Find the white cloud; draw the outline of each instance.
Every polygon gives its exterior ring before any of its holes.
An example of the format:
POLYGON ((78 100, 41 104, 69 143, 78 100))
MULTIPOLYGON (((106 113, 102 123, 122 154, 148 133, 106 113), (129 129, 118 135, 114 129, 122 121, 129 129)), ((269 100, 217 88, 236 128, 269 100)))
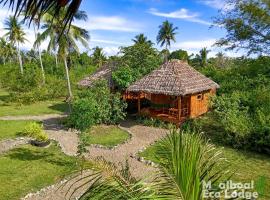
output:
POLYGON ((109 47, 103 47, 103 50, 107 56, 109 56, 116 55, 119 51, 119 47, 113 46, 109 47))
POLYGON ((88 30, 107 30, 112 31, 131 32, 138 32, 141 30, 141 26, 139 23, 129 20, 126 19, 122 17, 116 16, 89 16, 89 20, 86 22, 77 22, 78 25, 88 30))
POLYGON ((199 0, 199 3, 201 3, 210 7, 221 10, 225 11, 226 10, 231 10, 233 7, 233 5, 228 3, 224 0, 199 0))
POLYGON ((171 12, 165 13, 167 12, 161 12, 156 9, 152 8, 148 11, 148 12, 153 15, 158 16, 169 18, 181 19, 192 22, 199 23, 205 25, 212 25, 212 23, 201 19, 198 17, 200 16, 199 13, 195 13, 191 12, 188 10, 184 8, 182 8, 179 10, 178 10, 171 12))
POLYGON ((210 48, 215 44, 216 40, 217 39, 211 38, 210 39, 200 40, 196 40, 188 41, 178 42, 172 45, 173 48, 190 49, 200 49, 205 47, 210 48))
POLYGON ((243 51, 236 52, 234 51, 225 51, 225 47, 218 47, 214 45, 217 40, 218 39, 212 38, 207 38, 203 40, 192 40, 180 42, 173 44, 171 50, 173 51, 178 49, 182 49, 187 51, 190 54, 195 54, 193 55, 199 54, 200 50, 205 47, 210 51, 208 55, 208 57, 216 57, 216 54, 219 52, 223 52, 226 56, 231 57, 239 57, 245 54, 244 53, 243 51))
POLYGON ((92 39, 91 38, 90 42, 101 43, 107 44, 118 45, 128 45, 125 43, 111 40, 99 39, 94 39, 96 38, 92 39))

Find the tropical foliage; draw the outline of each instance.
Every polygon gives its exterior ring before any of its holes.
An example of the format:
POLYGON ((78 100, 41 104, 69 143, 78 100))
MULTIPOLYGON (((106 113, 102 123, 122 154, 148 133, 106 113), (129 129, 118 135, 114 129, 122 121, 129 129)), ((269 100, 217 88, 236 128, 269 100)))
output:
POLYGON ((221 87, 218 91, 218 96, 213 99, 213 104, 214 112, 219 122, 225 131, 223 136, 221 137, 223 141, 234 146, 234 147, 254 150, 270 154, 270 134, 269 129, 270 119, 269 110, 270 106, 269 102, 270 98, 269 94, 270 88, 270 78, 269 74, 270 70, 268 63, 270 61, 268 57, 261 57, 258 59, 251 59, 235 61, 231 67, 225 68, 220 68, 208 67, 202 70, 206 75, 211 77, 215 80, 218 81, 221 87))
POLYGON ((269 11, 270 7, 269 2, 264 0, 237 0, 233 1, 228 1, 229 5, 227 6, 233 9, 229 9, 225 12, 221 12, 220 16, 216 18, 216 22, 219 26, 224 27, 227 31, 227 35, 216 43, 221 46, 225 46, 229 49, 243 49, 247 50, 249 54, 253 53, 258 54, 264 53, 269 55, 270 51, 269 45, 270 39, 269 24, 270 26, 270 15, 269 11))
MULTIPOLYGON (((70 52, 80 52, 76 42, 79 42, 88 49, 88 45, 87 41, 90 37, 88 31, 77 26, 73 24, 71 24, 67 27, 61 22, 65 19, 67 11, 64 7, 60 11, 57 17, 55 19, 54 15, 49 12, 43 17, 44 24, 42 27, 44 30, 37 39, 36 44, 40 44, 40 43, 48 38, 50 38, 48 47, 48 51, 57 50, 57 55, 63 59, 66 74, 67 84, 69 95, 69 100, 71 100, 73 96, 71 89, 71 86, 69 74, 69 69, 67 61, 67 57, 70 52)), ((81 11, 77 11, 74 15, 74 19, 81 20, 87 20, 87 16, 85 12, 81 11)))
POLYGON ((155 177, 148 180, 136 179, 130 173, 128 165, 122 167, 122 170, 117 170, 116 166, 101 159, 97 161, 95 168, 97 172, 90 176, 85 177, 86 181, 90 179, 93 182, 81 199, 124 199, 128 200, 133 199, 184 199, 188 200, 193 199, 202 199, 203 181, 212 181, 213 185, 217 181, 229 175, 225 173, 221 176, 220 170, 224 171, 226 170, 218 168, 221 165, 226 166, 222 152, 216 150, 214 146, 210 144, 203 139, 201 134, 190 132, 179 132, 174 129, 168 136, 161 141, 158 150, 157 157, 159 161, 158 166, 159 171, 155 177))

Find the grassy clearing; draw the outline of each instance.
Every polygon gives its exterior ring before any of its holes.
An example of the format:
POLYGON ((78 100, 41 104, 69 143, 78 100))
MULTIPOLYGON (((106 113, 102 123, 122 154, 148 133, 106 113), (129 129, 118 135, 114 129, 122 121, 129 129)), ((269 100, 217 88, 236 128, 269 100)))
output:
POLYGON ((9 94, 6 90, 0 88, 0 117, 3 116, 10 116, 29 115, 33 115, 54 114, 61 114, 68 111, 68 105, 62 100, 47 101, 34 103, 29 105, 21 105, 10 103, 7 104, 5 101, 9 94))
POLYGON ((29 115, 34 115, 53 114, 61 114, 67 111, 68 110, 68 106, 66 103, 59 100, 60 101, 51 101, 39 102, 29 105, 24 105, 20 106, 15 104, 7 105, 6 106, 4 105, 0 106, 0 116, 10 116, 29 115))
POLYGON ((67 156, 60 151, 59 146, 58 148, 54 142, 50 147, 46 148, 39 148, 28 145, 12 150, 7 153, 0 156, 0 200, 15 200, 26 195, 28 193, 37 191, 42 188, 52 184, 60 180, 65 176, 70 174, 78 169, 76 162, 76 158, 67 156))
POLYGON ((83 136, 86 140, 87 145, 93 144, 97 144, 102 145, 107 147, 111 147, 115 146, 124 142, 129 138, 129 134, 125 131, 121 129, 116 126, 109 126, 101 125, 99 126, 95 126, 83 134, 83 136))
POLYGON ((32 121, 1 121, 0 119, 0 141, 6 139, 10 139, 18 137, 19 133, 23 130, 26 125, 32 121))

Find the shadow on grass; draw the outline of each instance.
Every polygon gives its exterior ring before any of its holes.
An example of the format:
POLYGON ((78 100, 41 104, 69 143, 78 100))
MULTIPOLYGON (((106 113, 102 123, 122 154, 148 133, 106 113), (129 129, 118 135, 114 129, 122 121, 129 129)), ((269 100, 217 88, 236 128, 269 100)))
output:
POLYGON ((69 107, 68 103, 67 103, 63 101, 64 102, 54 104, 50 106, 49 105, 49 109, 50 109, 61 112, 66 113, 68 112, 69 108, 69 107))
POLYGON ((21 148, 17 148, 9 152, 5 157, 7 157, 11 159, 23 161, 39 161, 44 163, 45 162, 55 165, 62 166, 66 166, 66 167, 70 166, 75 168, 76 164, 76 161, 73 159, 68 157, 64 158, 66 157, 64 155, 60 155, 56 153, 52 152, 50 152, 46 149, 44 149, 40 148, 41 151, 34 149, 21 148))
POLYGON ((6 157, 10 157, 9 158, 18 160, 27 161, 41 160, 41 159, 43 160, 51 156, 53 156, 53 154, 48 152, 41 152, 24 148, 18 148, 11 151, 11 152, 6 155, 6 157))

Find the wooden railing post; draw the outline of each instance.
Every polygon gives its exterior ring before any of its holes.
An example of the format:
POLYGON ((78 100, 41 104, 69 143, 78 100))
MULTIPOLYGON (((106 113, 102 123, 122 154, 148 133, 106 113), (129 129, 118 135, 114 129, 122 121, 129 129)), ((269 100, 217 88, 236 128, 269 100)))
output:
POLYGON ((179 96, 178 99, 178 119, 180 122, 181 118, 181 96, 179 96))
POLYGON ((139 92, 138 99, 138 112, 140 115, 141 110, 140 99, 141 94, 139 92))

